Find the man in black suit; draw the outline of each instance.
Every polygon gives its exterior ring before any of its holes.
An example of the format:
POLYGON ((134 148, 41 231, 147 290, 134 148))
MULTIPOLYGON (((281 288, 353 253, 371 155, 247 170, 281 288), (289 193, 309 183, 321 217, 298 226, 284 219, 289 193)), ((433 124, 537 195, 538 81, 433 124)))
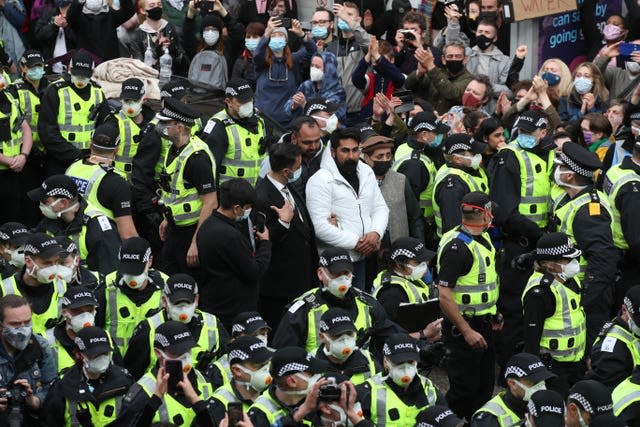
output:
MULTIPOLYGON (((313 226, 303 199, 293 184, 301 175, 302 152, 298 146, 288 143, 281 143, 273 146, 270 151, 271 170, 263 180, 259 181, 256 187, 258 212, 266 214, 266 224, 270 232, 272 244, 272 256, 269 268, 260 281, 259 311, 268 324, 274 326, 278 325, 285 306, 298 296, 317 285, 316 273, 318 256, 313 226)), ((254 222, 259 219, 254 217, 254 222)))

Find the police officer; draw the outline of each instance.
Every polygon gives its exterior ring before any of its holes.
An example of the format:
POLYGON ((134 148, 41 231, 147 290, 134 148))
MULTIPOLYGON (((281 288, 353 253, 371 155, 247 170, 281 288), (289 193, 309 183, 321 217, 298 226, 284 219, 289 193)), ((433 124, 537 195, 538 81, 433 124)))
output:
MULTIPOLYGON (((593 380, 584 380, 575 384, 569 392, 566 404, 566 410, 565 421, 566 427, 579 427, 590 426, 597 417, 613 415, 613 405, 610 391, 602 384, 593 380)), ((615 424, 604 424, 613 426, 615 424)))
POLYGON ((315 357, 330 364, 328 371, 337 372, 348 377, 352 384, 357 385, 372 377, 381 369, 368 350, 358 348, 356 344, 356 327, 348 312, 340 308, 330 308, 321 316, 319 338, 321 345, 315 353, 315 357))
POLYGON ((339 120, 335 113, 339 109, 340 105, 336 103, 329 102, 325 97, 315 97, 307 100, 304 109, 304 115, 312 118, 316 121, 322 132, 323 138, 328 142, 329 139, 332 133, 340 127, 339 120))
POLYGON ((161 239, 165 242, 162 256, 165 271, 170 274, 187 273, 197 278, 199 271, 195 268, 199 265, 197 245, 195 241, 197 232, 204 220, 209 217, 217 205, 215 178, 216 165, 208 146, 197 136, 191 134, 191 128, 195 123, 198 114, 185 104, 172 98, 167 98, 164 102, 163 110, 155 116, 160 121, 156 127, 172 144, 165 156, 161 175, 162 187, 162 200, 165 211, 165 218, 159 229, 161 239))
POLYGON ((121 411, 123 397, 134 381, 127 370, 121 367, 113 359, 114 349, 107 334, 103 329, 93 326, 88 326, 78 331, 74 341, 75 353, 80 363, 71 366, 60 379, 51 387, 43 408, 43 414, 44 422, 48 425, 65 426, 88 425, 106 425, 116 420, 121 411))
POLYGON ((74 161, 82 157, 87 152, 100 110, 100 105, 104 99, 104 95, 100 87, 91 81, 94 65, 92 55, 88 51, 79 50, 73 56, 69 65, 69 73, 51 84, 45 91, 41 99, 41 108, 38 125, 38 135, 47 135, 41 139, 47 152, 46 163, 46 175, 61 173, 74 161))
POLYGON ((118 127, 115 121, 111 120, 97 126, 92 137, 89 156, 73 163, 67 169, 65 174, 73 179, 78 187, 78 191, 90 204, 116 223, 119 234, 122 239, 137 236, 137 232, 133 222, 131 211, 131 191, 125 179, 117 173, 113 166, 114 157, 121 143, 118 127))
POLYGON ((26 227, 22 224, 17 222, 8 222, 0 226, 0 278, 9 277, 24 266, 24 246, 30 234, 26 227))
POLYGON ((413 421, 423 409, 430 406, 446 404, 440 392, 429 379, 419 374, 417 368, 419 357, 419 351, 416 340, 405 334, 394 334, 386 340, 383 349, 385 376, 379 375, 372 378, 356 388, 358 396, 358 400, 362 406, 363 415, 375 425, 395 427, 406 426, 409 420, 413 421))
MULTIPOLYGON (((69 368, 81 361, 75 352, 77 350, 75 339, 80 331, 85 328, 91 326, 95 326, 95 319, 98 302, 92 290, 82 286, 72 286, 66 291, 61 301, 61 314, 63 321, 51 328, 47 329, 43 335, 47 340, 53 353, 57 372, 61 374, 69 368)), ((118 365, 122 364, 122 358, 116 347, 113 357, 118 365)))
POLYGON ((154 339, 154 351, 157 357, 157 364, 136 383, 132 385, 124 399, 122 415, 119 420, 124 425, 136 426, 157 423, 180 425, 211 425, 207 402, 213 391, 203 375, 194 367, 192 350, 197 344, 185 324, 171 320, 162 324, 156 329, 154 339), (167 371, 166 361, 180 361, 182 365, 182 376, 177 385, 177 390, 168 390, 168 381, 170 375, 167 371))
POLYGON ((622 302, 620 315, 610 322, 606 323, 595 342, 591 351, 591 370, 587 373, 586 378, 596 380, 613 390, 617 385, 630 375, 634 366, 640 365, 640 286, 633 286, 627 292, 622 302))
POLYGON ((4 279, 0 285, 3 295, 13 294, 25 296, 31 305, 33 312, 33 329, 35 333, 43 334, 49 328, 55 325, 61 313, 60 301, 68 286, 62 279, 61 270, 65 267, 60 264, 60 259, 66 257, 64 250, 55 239, 41 233, 34 233, 27 240, 25 246, 25 266, 17 273, 4 279))
MULTIPOLYGON (((56 372, 52 355, 45 339, 32 331, 32 313, 29 301, 20 295, 4 295, 0 300, 0 341, 2 345, 0 353, 0 389, 9 390, 13 393, 19 393, 24 392, 25 404, 22 408, 22 412, 24 424, 16 425, 39 425, 40 409, 51 384, 56 379, 56 372)), ((8 421, 10 412, 7 397, 0 397, 0 425, 10 425, 8 421)))
POLYGON ((231 381, 215 390, 211 400, 211 412, 216 426, 225 417, 229 403, 241 402, 244 413, 248 412, 250 406, 271 383, 272 379, 269 370, 273 350, 267 348, 266 344, 254 336, 242 336, 232 341, 228 347, 230 370, 232 377, 231 381))
POLYGON ((535 270, 523 292, 524 351, 531 354, 539 354, 552 372, 558 376, 548 386, 565 396, 572 385, 583 378, 585 367, 584 363, 586 344, 586 319, 581 302, 582 287, 576 276, 579 272, 579 258, 582 253, 564 233, 551 233, 543 235, 538 241, 534 257, 536 261, 535 270))
POLYGON ((577 276, 585 290, 583 297, 583 304, 587 317, 587 340, 590 345, 608 318, 613 302, 611 285, 614 281, 619 253, 614 246, 612 234, 612 223, 613 217, 606 196, 596 190, 593 181, 594 172, 602 166, 596 154, 575 143, 569 142, 563 145, 559 160, 561 164, 554 170, 554 180, 566 193, 553 208, 552 214, 556 225, 556 231, 565 232, 584 253, 580 263, 580 274, 577 276))
POLYGON ((140 141, 142 137, 141 132, 152 119, 154 118, 155 114, 153 110, 145 104, 145 85, 139 78, 129 78, 122 83, 120 97, 122 104, 120 109, 114 116, 118 126, 119 131, 120 141, 113 164, 116 170, 129 182, 131 181, 132 167, 132 162, 138 150, 140 141))
POLYGON ((357 347, 362 347, 369 343, 372 350, 381 349, 385 339, 395 333, 404 331, 388 319, 384 310, 380 303, 371 296, 352 286, 353 264, 346 250, 338 248, 331 248, 324 251, 320 256, 319 260, 318 277, 323 286, 311 290, 294 300, 283 317, 274 337, 273 342, 274 347, 278 348, 291 344, 305 348, 309 352, 314 351, 320 344, 318 336, 322 314, 332 307, 339 307, 345 309, 354 321, 357 329, 357 347))
POLYGON ((433 405, 421 411, 416 418, 415 427, 456 427, 460 425, 461 421, 448 407, 440 405, 433 405))
POLYGON ((204 132, 208 134, 207 143, 214 155, 219 174, 220 184, 232 178, 242 178, 248 181, 254 187, 260 172, 260 165, 265 156, 267 147, 265 139, 266 135, 264 120, 255 112, 253 101, 254 93, 249 83, 241 79, 235 78, 228 81, 225 90, 225 109, 214 115, 205 126, 204 132))
POLYGON ((527 409, 527 404, 535 392, 545 389, 545 381, 556 376, 549 372, 543 362, 536 356, 526 353, 520 353, 511 357, 505 366, 504 377, 507 385, 506 390, 498 394, 476 411, 470 423, 471 427, 504 427, 520 425, 527 409))
POLYGON ((65 175, 54 175, 46 179, 41 186, 28 192, 28 195, 32 201, 39 203, 40 210, 45 217, 39 223, 35 230, 55 236, 65 235, 75 242, 79 250, 81 262, 91 270, 106 274, 114 270, 117 264, 117 252, 121 242, 115 223, 105 216, 79 195, 77 187, 73 179, 65 175))
POLYGON ((444 315, 443 328, 444 343, 449 351, 447 366, 450 388, 447 394, 447 402, 456 415, 470 420, 473 413, 485 402, 491 398, 493 389, 495 357, 494 333, 502 328, 502 320, 496 308, 499 290, 495 261, 495 251, 487 231, 492 219, 492 211, 489 196, 481 192, 471 192, 463 197, 461 205, 462 224, 443 235, 438 252, 438 278, 440 306, 444 315))
MULTIPOLYGON (((427 249, 420 240, 410 237, 400 237, 392 243, 389 252, 389 264, 388 269, 382 270, 374 280, 372 294, 384 308, 390 320, 395 321, 397 317, 398 306, 405 304, 420 304, 428 301, 432 292, 429 287, 434 280, 429 280, 429 285, 424 280, 430 277, 429 262, 435 257, 435 253, 427 249)), ((410 334, 415 338, 426 339, 432 341, 440 339, 441 319, 425 326, 422 330, 410 334)))
POLYGON ((487 175, 481 166, 482 154, 486 148, 486 144, 475 140, 469 135, 460 133, 446 137, 443 141, 444 156, 446 163, 439 168, 434 179, 432 203, 437 234, 440 239, 444 233, 460 224, 460 203, 464 195, 472 191, 477 191, 488 193, 489 188, 487 175))
POLYGON ((527 411, 525 414, 525 425, 533 427, 565 427, 565 409, 564 400, 562 396, 556 392, 551 390, 539 390, 532 395, 527 405, 527 411))
POLYGON ((623 158, 620 163, 610 168, 606 173, 603 184, 603 191, 607 194, 610 207, 613 214, 613 238, 615 246, 623 251, 619 265, 621 276, 615 283, 615 295, 614 302, 616 307, 620 304, 628 288, 637 283, 637 278, 640 273, 640 246, 638 240, 640 236, 639 222, 636 217, 640 207, 640 138, 636 138, 631 156, 623 158))
POLYGON ((509 283, 501 290, 499 306, 505 321, 498 353, 498 364, 503 367, 507 360, 515 351, 515 347, 522 339, 522 309, 521 296, 528 279, 532 273, 531 268, 520 270, 511 266, 512 259, 535 249, 536 242, 547 226, 549 209, 550 175, 554 157, 553 150, 542 143, 547 131, 548 121, 544 113, 530 110, 522 113, 516 122, 518 137, 495 155, 495 170, 491 180, 490 197, 497 205, 494 224, 505 234, 499 271, 501 283, 509 283))
POLYGON ((143 238, 135 237, 124 241, 118 255, 119 261, 118 269, 108 274, 105 278, 105 289, 97 295, 102 309, 99 314, 98 323, 104 324, 122 354, 126 354, 128 343, 137 325, 143 320, 152 315, 161 308, 161 300, 162 290, 168 277, 163 273, 151 268, 153 260, 149 244, 143 238))
POLYGON ((125 355, 124 364, 136 379, 140 378, 148 369, 155 365, 156 359, 152 346, 152 338, 158 326, 168 320, 178 321, 186 324, 198 345, 193 352, 195 368, 204 372, 209 363, 222 355, 229 339, 226 331, 216 316, 202 311, 198 309, 199 298, 198 287, 194 279, 186 274, 176 274, 167 279, 162 292, 162 310, 155 314, 142 320, 133 333, 125 355))
POLYGON ((447 125, 437 120, 436 116, 429 110, 416 114, 410 122, 411 135, 406 142, 400 145, 395 152, 393 168, 407 177, 415 196, 418 200, 426 222, 425 237, 427 246, 433 249, 437 246, 434 239, 432 197, 437 169, 444 163, 440 146, 444 136, 450 129, 447 125))
POLYGON ((612 393, 612 399, 614 415, 626 422, 628 426, 633 427, 640 425, 640 366, 636 366, 632 372, 631 376, 626 379, 615 388, 612 393))
POLYGON ((77 286, 85 286, 91 289, 96 289, 101 281, 101 277, 99 273, 90 270, 81 264, 79 252, 75 243, 66 236, 59 236, 55 238, 68 255, 67 257, 61 260, 62 264, 68 269, 63 270, 68 276, 62 278, 70 287, 77 286))

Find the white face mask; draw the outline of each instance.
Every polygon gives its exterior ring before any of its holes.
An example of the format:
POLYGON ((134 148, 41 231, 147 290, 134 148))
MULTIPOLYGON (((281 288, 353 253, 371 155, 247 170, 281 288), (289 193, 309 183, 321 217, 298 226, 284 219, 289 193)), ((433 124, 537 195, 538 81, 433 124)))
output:
POLYGON ((138 275, 122 274, 121 282, 133 289, 143 289, 145 283, 148 278, 148 275, 146 269, 142 273, 138 275))
POLYGON ((103 3, 102 0, 86 0, 85 5, 85 6, 89 11, 96 12, 100 11, 102 8, 103 3))
POLYGON ((248 101, 240 106, 238 110, 238 116, 241 118, 247 118, 251 117, 254 113, 254 108, 253 101, 248 101))
POLYGON ((578 259, 572 259, 569 263, 565 264, 558 264, 562 267, 562 272, 558 274, 561 279, 565 281, 577 275, 580 271, 580 265, 578 259))
POLYGON ((328 356, 332 356, 341 361, 347 360, 352 353, 357 349, 356 344, 356 337, 349 334, 345 334, 334 340, 325 335, 325 339, 327 340, 327 344, 323 349, 324 353, 328 356))
POLYGON ((328 281, 327 283, 326 290, 336 297, 339 298, 343 298, 346 293, 348 292, 352 285, 352 275, 342 275, 336 278, 331 279, 325 270, 323 272, 328 281))
POLYGON ((168 360, 177 360, 181 361, 182 365, 182 369, 185 374, 188 374, 193 368, 193 359, 191 351, 185 353, 179 357, 175 358, 171 358, 167 356, 164 352, 160 351, 165 361, 168 360))
POLYGON ((53 265, 46 267, 42 268, 37 265, 35 261, 31 260, 33 265, 30 271, 26 271, 31 277, 36 279, 39 283, 43 284, 47 284, 52 282, 56 280, 63 280, 61 274, 59 274, 59 269, 60 265, 53 265))
POLYGON ((208 46, 212 46, 216 44, 218 42, 220 34, 218 30, 207 30, 203 32, 203 39, 208 46))
POLYGON ((514 382, 524 391, 524 395, 523 399, 526 403, 530 400, 532 395, 536 392, 542 390, 546 390, 546 386, 545 381, 542 381, 533 385, 529 387, 518 381, 514 379, 514 382))
POLYGON ((389 363, 390 366, 389 371, 389 375, 396 385, 401 386, 406 386, 410 384, 413 380, 417 372, 417 368, 416 364, 410 363, 404 363, 396 365, 389 363))
POLYGON ((71 76, 71 81, 78 89, 82 89, 86 87, 90 84, 90 78, 83 77, 72 75, 71 76))
POLYGON ((313 82, 318 82, 323 80, 324 74, 323 70, 321 70, 315 67, 311 67, 310 70, 310 80, 313 82))
POLYGON ((59 265, 58 268, 58 274, 61 280, 62 280, 67 283, 69 283, 73 281, 74 275, 74 271, 72 268, 68 267, 65 265, 59 265))
POLYGON ((565 174, 571 173, 575 173, 572 171, 560 171, 560 167, 557 167, 554 172, 554 180, 557 185, 561 187, 576 189, 580 190, 585 188, 587 186, 578 186, 567 183, 562 180, 561 176, 565 174))
POLYGON ((109 354, 104 354, 97 357, 91 360, 87 359, 83 357, 83 366, 86 371, 87 372, 93 375, 99 375, 104 373, 109 367, 111 363, 111 358, 109 354))
POLYGON ((303 396, 309 394, 309 393, 317 381, 321 378, 321 374, 314 374, 310 377, 309 377, 299 372, 293 375, 307 382, 306 388, 302 390, 286 391, 285 393, 292 395, 299 395, 303 396))
POLYGON ((453 155, 464 159, 468 161, 469 163, 468 167, 473 168, 471 169, 477 170, 480 166, 482 159, 482 155, 480 154, 475 154, 472 156, 466 156, 454 153, 453 155))
POLYGON ((74 209, 78 206, 77 202, 66 208, 60 211, 56 212, 54 211, 53 207, 57 205, 60 201, 64 200, 61 198, 55 200, 51 205, 47 205, 43 203, 40 203, 39 207, 42 213, 46 218, 51 219, 56 219, 61 217, 65 213, 74 209))
POLYGON ((180 303, 182 304, 174 305, 168 302, 168 310, 169 318, 172 320, 184 323, 189 323, 193 317, 196 309, 196 304, 195 302, 191 304, 180 303))
POLYGON ((69 321, 69 326, 73 331, 74 333, 78 333, 82 329, 89 326, 93 326, 95 323, 95 312, 84 312, 80 314, 71 317, 69 321))
POLYGON ((335 403, 332 403, 327 406, 339 414, 339 419, 337 420, 330 419, 325 416, 321 416, 322 426, 339 427, 344 427, 348 425, 348 419, 344 409, 335 403))
POLYGON ((121 110, 127 116, 132 118, 137 116, 141 111, 143 102, 141 101, 126 101, 124 102, 123 102, 121 110))
POLYGON ((242 371, 250 375, 250 380, 247 382, 236 381, 236 382, 246 386, 250 387, 259 392, 261 392, 269 386, 272 382, 272 378, 269 372, 269 364, 268 364, 257 370, 253 371, 239 364, 238 363, 237 367, 242 371))
POLYGON ((411 272, 408 277, 411 280, 418 280, 423 278, 426 273, 428 269, 428 267, 427 262, 421 262, 421 263, 415 266, 414 266, 407 264, 407 266, 411 271, 411 272))
POLYGON ((24 251, 24 246, 22 246, 18 248, 13 250, 7 251, 11 256, 9 263, 10 264, 15 267, 19 269, 23 267, 25 263, 24 258, 25 260, 24 251))
POLYGON ((249 218, 250 214, 251 214, 252 208, 248 208, 248 209, 243 210, 243 214, 239 216, 236 217, 236 222, 240 222, 249 218))
POLYGON ((313 116, 311 116, 317 120, 324 120, 325 122, 325 127, 321 128, 324 131, 329 134, 333 133, 337 127, 338 123, 338 119, 336 115, 332 114, 329 118, 326 118, 313 116))
POLYGON ((257 338, 261 341, 266 345, 267 345, 268 341, 268 336, 266 335, 256 335, 256 339, 257 338))

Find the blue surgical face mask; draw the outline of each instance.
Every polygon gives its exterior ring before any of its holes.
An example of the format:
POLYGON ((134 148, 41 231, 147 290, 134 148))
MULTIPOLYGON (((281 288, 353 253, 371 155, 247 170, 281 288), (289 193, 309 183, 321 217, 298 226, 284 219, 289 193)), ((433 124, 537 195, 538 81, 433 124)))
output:
POLYGON ((338 21, 338 27, 341 31, 346 32, 351 32, 351 29, 348 23, 347 22, 340 18, 338 21))
POLYGON ((237 216, 236 219, 237 222, 240 222, 249 218, 250 214, 251 214, 252 208, 247 208, 249 209, 243 210, 243 214, 241 216, 237 216))
POLYGON ((269 43, 269 47, 273 52, 278 53, 282 52, 284 49, 286 45, 286 41, 284 38, 278 37, 279 38, 274 38, 270 39, 269 43))
POLYGON ((585 77, 576 77, 574 80, 574 87, 577 93, 582 95, 585 94, 591 90, 593 86, 593 80, 585 77))
POLYGON ((293 172, 292 177, 288 178, 288 182, 291 183, 296 181, 301 177, 302 171, 302 166, 295 171, 293 172))
POLYGON ((248 50, 253 53, 257 47, 258 45, 259 39, 245 39, 245 45, 247 49, 248 50))
POLYGON ((33 81, 39 81, 45 74, 44 68, 42 67, 35 67, 27 70, 26 74, 27 78, 33 81))
POLYGON ((328 34, 328 28, 324 27, 314 26, 312 29, 311 33, 313 38, 318 39, 323 39, 327 38, 328 34))
POLYGON ((434 139, 429 145, 429 146, 434 147, 439 147, 441 144, 443 140, 443 134, 436 134, 435 138, 434 139))
POLYGON ((561 77, 553 73, 549 72, 544 72, 541 77, 547 82, 549 86, 554 86, 558 84, 559 84, 561 77))
POLYGON ((531 149, 535 147, 537 143, 536 137, 532 135, 526 134, 519 134, 517 138, 518 143, 522 148, 527 149, 531 149))

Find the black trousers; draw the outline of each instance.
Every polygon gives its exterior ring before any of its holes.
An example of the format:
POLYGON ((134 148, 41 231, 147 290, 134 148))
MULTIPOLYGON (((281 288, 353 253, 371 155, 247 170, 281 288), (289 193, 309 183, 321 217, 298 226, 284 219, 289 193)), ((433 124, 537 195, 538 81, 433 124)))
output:
POLYGON ((552 359, 547 365, 550 363, 549 370, 558 376, 545 381, 547 389, 558 392, 566 401, 570 388, 577 382, 582 380, 586 371, 586 365, 583 361, 577 362, 559 362, 552 359))
MULTIPOLYGON (((293 301, 298 296, 292 297, 284 297, 260 295, 258 302, 258 310, 265 321, 272 329, 275 332, 285 311, 285 306, 293 301)), ((271 334, 269 338, 271 339, 273 334, 271 334)))
POLYGON ((491 328, 491 322, 478 317, 468 320, 471 327, 482 335, 488 344, 487 349, 473 349, 469 347, 464 338, 460 333, 452 329, 451 324, 445 320, 443 325, 445 346, 447 350, 446 365, 450 388, 445 397, 451 410, 460 418, 464 418, 469 422, 474 412, 491 399, 493 393, 495 377, 495 348, 494 333, 491 328))
POLYGON ((0 208, 0 224, 12 221, 21 223, 25 225, 29 228, 34 227, 40 219, 41 215, 37 203, 30 200, 27 196, 27 192, 41 185, 41 182, 35 184, 36 181, 37 171, 27 163, 21 172, 17 173, 8 169, 4 170, 0 170, 0 200, 2 200, 2 208, 0 208))
POLYGON ((195 224, 190 226, 182 227, 169 226, 167 234, 167 238, 163 245, 162 256, 161 270, 170 276, 179 273, 185 273, 190 275, 198 281, 200 277, 200 271, 198 267, 194 268, 189 267, 186 262, 186 256, 196 229, 197 225, 195 224))

